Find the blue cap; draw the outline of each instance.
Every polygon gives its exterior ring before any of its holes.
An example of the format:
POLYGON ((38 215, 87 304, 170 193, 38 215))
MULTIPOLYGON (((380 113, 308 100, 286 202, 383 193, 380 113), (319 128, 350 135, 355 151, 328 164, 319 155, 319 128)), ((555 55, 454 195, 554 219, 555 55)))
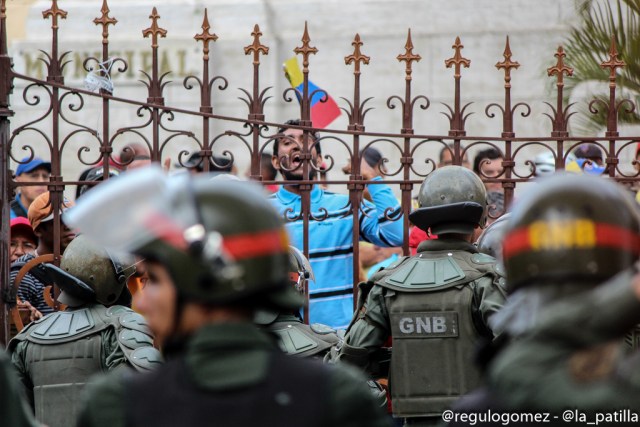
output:
POLYGON ((30 172, 40 167, 44 167, 51 173, 51 162, 45 162, 42 158, 34 157, 31 161, 27 162, 30 157, 24 157, 21 161, 16 170, 16 176, 20 176, 24 173, 30 172))

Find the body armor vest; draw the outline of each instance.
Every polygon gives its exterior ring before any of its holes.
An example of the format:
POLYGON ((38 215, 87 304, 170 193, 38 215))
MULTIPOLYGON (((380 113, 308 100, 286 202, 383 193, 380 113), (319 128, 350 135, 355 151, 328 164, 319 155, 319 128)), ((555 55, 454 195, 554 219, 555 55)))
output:
POLYGON ((328 368, 317 362, 305 361, 276 352, 271 355, 270 368, 264 380, 255 385, 232 390, 211 391, 194 384, 184 358, 171 359, 160 369, 148 375, 127 378, 125 401, 128 427, 171 427, 180 425, 189 426, 223 426, 246 427, 267 426, 290 427, 318 427, 329 425, 326 416, 330 410, 328 403, 329 389, 328 368))
POLYGON ((382 271, 380 277, 374 278, 376 284, 394 292, 387 291, 386 303, 393 340, 393 348, 390 372, 390 385, 394 414, 403 417, 439 416, 459 397, 480 385, 481 376, 472 359, 478 338, 482 335, 491 333, 484 326, 475 310, 475 281, 486 275, 493 275, 493 258, 482 254, 474 254, 462 251, 440 252, 424 252, 415 257, 403 259, 389 270, 382 271))
POLYGON ((299 321, 284 321, 278 319, 264 328, 278 338, 278 343, 282 351, 290 355, 294 355, 300 357, 322 357, 328 352, 331 347, 339 342, 340 338, 336 335, 336 331, 328 326, 320 324, 315 324, 307 325, 299 321))
POLYGON ((153 338, 142 316, 123 306, 114 306, 107 308, 101 305, 92 305, 73 310, 54 312, 29 325, 10 342, 9 350, 14 351, 19 342, 28 341, 23 358, 33 386, 33 396, 36 418, 51 427, 66 427, 74 425, 82 398, 82 391, 87 380, 93 375, 104 371, 106 364, 102 350, 105 345, 104 336, 108 329, 112 329, 114 341, 111 347, 120 346, 127 361, 138 370, 147 370, 160 361, 159 353, 152 346, 153 338))

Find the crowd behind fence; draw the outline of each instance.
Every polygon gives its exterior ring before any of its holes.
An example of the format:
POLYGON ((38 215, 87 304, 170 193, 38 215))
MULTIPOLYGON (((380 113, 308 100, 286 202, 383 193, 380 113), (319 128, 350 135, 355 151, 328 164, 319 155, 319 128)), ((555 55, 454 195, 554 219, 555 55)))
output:
MULTIPOLYGON (((0 249, 0 273, 3 295, 7 296, 9 271, 9 203, 18 185, 11 174, 10 165, 24 162, 36 154, 32 141, 37 140, 47 147, 51 165, 49 188, 56 227, 54 234, 54 262, 60 262, 59 208, 64 192, 71 187, 92 183, 64 173, 63 161, 72 158, 87 168, 103 163, 103 179, 109 179, 111 168, 119 169, 128 166, 117 155, 116 146, 129 138, 139 140, 147 147, 153 162, 165 163, 169 151, 180 153, 172 161, 172 167, 183 166, 194 150, 181 148, 185 141, 197 146, 204 170, 208 171, 221 158, 232 161, 242 154, 251 158, 248 178, 266 185, 283 184, 281 179, 263 180, 260 160, 263 154, 271 155, 272 144, 282 125, 265 116, 264 107, 272 96, 282 96, 286 102, 299 103, 299 125, 289 126, 304 132, 300 157, 303 176, 322 167, 312 162, 311 152, 316 144, 341 148, 344 156, 325 154, 322 172, 337 171, 344 165, 350 166, 343 179, 331 179, 329 185, 349 195, 349 210, 355 224, 363 214, 360 207, 366 185, 379 185, 379 181, 367 181, 361 173, 362 153, 369 147, 385 146, 385 152, 396 151, 399 162, 382 157, 384 183, 392 186, 399 195, 403 215, 387 219, 403 221, 403 253, 408 254, 409 214, 416 191, 423 179, 436 167, 438 160, 422 154, 425 146, 449 151, 453 164, 459 165, 480 148, 495 147, 502 155, 502 172, 497 176, 482 176, 485 181, 500 184, 504 197, 504 210, 512 202, 517 186, 533 180, 537 170, 526 149, 533 146, 552 155, 556 169, 564 169, 569 154, 584 142, 594 144, 602 150, 604 174, 613 179, 631 185, 640 180, 633 167, 637 163, 621 164, 621 157, 634 157, 640 136, 621 136, 618 131, 619 116, 635 111, 634 101, 620 98, 617 92, 617 69, 626 65, 618 56, 615 37, 611 41, 610 57, 600 65, 609 76, 609 102, 597 99, 588 104, 589 113, 607 112, 606 130, 603 137, 570 136, 568 125, 575 107, 565 101, 564 82, 574 74, 561 45, 555 53, 556 64, 548 69, 549 78, 555 81, 556 95, 545 113, 553 125, 550 135, 520 136, 514 132, 514 120, 530 117, 531 106, 511 99, 511 76, 521 65, 514 59, 507 36, 503 56, 496 64, 496 77, 504 80, 504 102, 487 105, 484 111, 488 119, 498 117, 502 119, 501 135, 468 136, 465 129, 470 101, 462 93, 461 82, 471 61, 464 57, 462 39, 454 39, 451 58, 439 58, 453 74, 453 101, 443 112, 450 122, 447 135, 417 134, 414 130, 414 116, 419 109, 437 108, 412 85, 413 64, 422 57, 415 52, 410 29, 396 59, 405 69, 397 78, 406 80, 404 93, 389 97, 386 103, 389 109, 401 112, 397 133, 377 132, 374 124, 365 129, 369 98, 360 88, 360 78, 370 60, 362 39, 356 34, 344 59, 345 66, 353 68, 353 93, 343 99, 349 123, 346 129, 319 129, 312 127, 311 104, 315 92, 310 90, 309 77, 317 51, 306 23, 299 46, 293 50, 302 61, 303 89, 290 88, 277 95, 261 79, 261 63, 270 50, 261 40, 263 34, 257 24, 251 30, 244 52, 253 71, 252 87, 241 88, 248 115, 242 117, 228 117, 217 114, 212 106, 213 93, 230 85, 225 77, 215 75, 212 46, 217 40, 204 9, 201 29, 194 29, 194 43, 202 50, 201 74, 186 77, 182 83, 183 89, 199 94, 191 107, 173 107, 164 96, 168 81, 159 61, 163 38, 171 36, 159 24, 160 11, 153 7, 150 16, 150 25, 142 30, 142 36, 150 41, 151 72, 140 72, 148 93, 145 101, 111 95, 109 84, 111 74, 126 72, 129 65, 125 59, 112 56, 109 35, 110 27, 117 22, 105 0, 94 21, 96 25, 96 44, 101 43, 102 56, 84 59, 83 68, 93 76, 93 90, 65 85, 64 72, 69 52, 60 52, 57 33, 64 30, 63 19, 74 19, 53 0, 50 8, 42 12, 43 19, 51 21, 51 46, 43 51, 47 74, 44 80, 15 72, 7 49, 6 0, 2 0, 0 12, 0 195, 2 202, 0 249), (101 127, 95 129, 76 119, 77 115, 90 99, 101 103, 101 127), (19 126, 12 126, 11 96, 20 97, 35 113, 19 126), (126 105, 130 110, 130 124, 115 127, 109 116, 114 104, 126 105), (202 123, 196 128, 175 129, 172 125, 178 116, 189 116, 202 123), (78 151, 71 150, 71 141, 80 138, 86 141, 78 151), (19 93, 11 92, 17 81, 26 86, 19 93), (320 138, 316 141, 309 136, 320 130, 320 138)), ((302 195, 302 210, 298 216, 285 215, 287 221, 302 221, 304 233, 302 251, 308 254, 309 222, 326 220, 310 212, 310 192, 315 181, 304 179, 298 182, 302 195)), ((360 237, 358 227, 353 227, 354 283, 358 283, 360 237)), ((9 334, 9 320, 5 303, 0 313, 0 341, 6 341, 9 334)), ((40 183, 19 182, 20 186, 40 183)), ((494 210, 492 216, 503 214, 494 210)))

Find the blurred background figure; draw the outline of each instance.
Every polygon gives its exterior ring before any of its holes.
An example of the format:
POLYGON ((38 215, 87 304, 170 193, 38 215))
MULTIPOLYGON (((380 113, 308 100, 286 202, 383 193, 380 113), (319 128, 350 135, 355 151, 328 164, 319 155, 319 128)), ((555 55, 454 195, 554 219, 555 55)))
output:
MULTIPOLYGON (((227 173, 235 175, 237 174, 237 170, 232 159, 230 158, 214 155, 211 156, 209 163, 209 172, 216 173, 227 173)), ((189 157, 181 166, 179 163, 174 166, 179 167, 183 167, 193 174, 202 173, 206 171, 204 165, 205 160, 200 152, 194 152, 189 157)))
MULTIPOLYGON (((38 256, 54 253, 54 229, 53 212, 49 197, 51 193, 47 191, 36 198, 31 205, 28 212, 30 225, 38 239, 38 245, 36 251, 32 254, 26 253, 11 264, 10 283, 12 287, 20 270, 27 263, 38 256)), ((53 312, 53 308, 45 300, 45 287, 52 285, 41 277, 37 277, 30 271, 22 279, 18 288, 18 296, 23 302, 28 302, 38 311, 37 316, 53 312)), ((64 251, 69 243, 75 238, 75 233, 68 228, 65 224, 61 222, 60 239, 60 251, 64 251)), ((75 204, 64 197, 61 207, 60 214, 75 204)))
MULTIPOLYGON (((102 165, 91 168, 84 171, 79 178, 79 181, 85 181, 98 182, 103 181, 104 175, 104 167, 102 165)), ((94 187, 96 185, 84 184, 78 186, 76 190, 76 200, 85 193, 94 187)), ((109 173, 108 177, 112 178, 120 175, 121 171, 111 166, 109 169, 109 173)))
POLYGON ((12 263, 25 254, 35 254, 38 243, 38 239, 34 232, 28 219, 23 217, 12 218, 10 224, 10 262, 12 263))
POLYGON ((555 157, 553 152, 546 151, 537 155, 534 160, 535 169, 534 176, 539 177, 551 175, 555 172, 555 157))
POLYGON ((121 168, 123 171, 130 170, 146 166, 151 164, 151 158, 149 148, 143 144, 134 142, 126 145, 120 152, 119 156, 121 168))
POLYGON ((577 159, 584 159, 589 160, 599 166, 603 166, 603 155, 602 150, 598 146, 594 144, 586 143, 578 146, 573 152, 573 153, 577 159))
POLYGON ((492 178, 497 177, 503 172, 502 163, 503 157, 500 151, 492 147, 490 147, 477 153, 474 159, 473 170, 481 179, 484 182, 487 192, 494 191, 502 192, 503 191, 501 183, 497 182, 487 182, 487 178, 492 178))
MULTIPOLYGON (((574 161, 577 166, 579 171, 592 175, 603 175, 606 171, 603 160, 603 154, 601 148, 594 144, 582 144, 573 151, 574 161)), ((567 170, 576 171, 575 165, 571 168, 567 167, 567 170)))
MULTIPOLYGON (((48 182, 51 171, 51 163, 43 160, 41 158, 35 157, 29 161, 29 157, 25 157, 21 161, 16 170, 15 177, 15 182, 48 182)), ((27 217, 29 207, 35 198, 47 191, 46 185, 39 186, 22 186, 10 205, 11 209, 10 213, 12 218, 19 217, 27 217)))
MULTIPOLYGON (((452 155, 454 148, 454 144, 447 144, 447 146, 442 148, 439 155, 439 162, 437 166, 439 168, 445 166, 453 165, 453 155, 452 155)), ((468 160, 467 152, 465 152, 463 157, 461 166, 470 169, 471 166, 468 160)))

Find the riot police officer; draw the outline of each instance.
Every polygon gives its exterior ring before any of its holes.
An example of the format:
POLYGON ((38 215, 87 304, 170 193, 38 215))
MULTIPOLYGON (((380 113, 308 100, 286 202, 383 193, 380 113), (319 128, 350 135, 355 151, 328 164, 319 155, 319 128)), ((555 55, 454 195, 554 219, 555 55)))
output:
MULTIPOLYGON (((259 310, 254 317, 254 322, 276 336, 281 349, 288 354, 303 357, 315 357, 322 358, 329 352, 330 348, 338 343, 340 339, 335 330, 329 326, 316 323, 309 325, 302 322, 299 310, 280 312, 269 310, 259 310)), ((295 246, 289 246, 290 257, 289 268, 289 281, 291 286, 303 295, 305 288, 305 282, 310 279, 314 280, 312 268, 307 258, 295 246)))
POLYGON ((167 362, 153 373, 135 376, 110 376, 93 386, 79 421, 81 426, 173 426, 177 425, 222 426, 383 426, 387 422, 367 390, 364 379, 351 371, 326 366, 317 361, 288 356, 280 351, 273 339, 255 326, 252 320, 257 309, 288 311, 300 309, 302 298, 289 283, 288 268, 289 256, 287 235, 281 220, 260 189, 244 182, 213 180, 204 175, 192 176, 185 174, 166 177, 160 168, 152 167, 131 172, 120 178, 104 184, 84 196, 68 219, 71 224, 106 245, 143 256, 149 277, 142 302, 136 304, 148 317, 153 329, 161 331, 167 362), (103 212, 107 206, 118 217, 136 212, 128 226, 138 231, 122 230, 115 220, 96 218, 96 212, 103 212))
POLYGON ((416 256, 402 259, 377 273, 367 282, 361 283, 358 309, 345 337, 345 341, 339 352, 339 359, 359 366, 376 376, 372 357, 390 335, 394 338, 389 377, 394 416, 405 417, 405 425, 429 425, 439 422, 441 415, 459 396, 476 387, 480 382, 480 374, 472 362, 475 345, 480 337, 493 338, 494 334, 488 325, 488 318, 502 306, 504 295, 501 285, 502 276, 496 269, 494 257, 478 253, 471 241, 475 229, 486 222, 486 193, 483 183, 473 172, 458 166, 446 166, 433 172, 424 180, 419 193, 419 208, 411 214, 410 219, 418 228, 438 235, 438 240, 428 240, 420 243, 416 256))
MULTIPOLYGON (((565 409, 592 410, 639 409, 640 384, 636 373, 639 365, 638 352, 626 357, 621 336, 640 321, 640 279, 634 266, 640 253, 640 221, 637 207, 624 188, 603 178, 585 175, 559 174, 540 181, 539 185, 521 198, 514 209, 506 231, 503 248, 503 256, 508 279, 509 302, 494 319, 504 325, 508 334, 516 338, 495 358, 490 367, 490 383, 494 399, 507 409, 524 408, 558 412, 565 409)), ((591 424, 595 419, 576 420, 591 424)))
POLYGON ((125 284, 127 279, 135 270, 133 259, 120 258, 110 254, 103 248, 89 241, 83 236, 77 236, 66 249, 59 268, 49 264, 36 266, 63 290, 58 300, 69 307, 65 310, 52 313, 30 324, 11 340, 8 347, 13 365, 17 370, 26 395, 35 411, 36 418, 50 427, 68 427, 74 424, 85 384, 91 375, 130 366, 138 370, 150 370, 161 361, 159 353, 153 346, 153 338, 143 317, 126 306, 132 300, 125 284))

